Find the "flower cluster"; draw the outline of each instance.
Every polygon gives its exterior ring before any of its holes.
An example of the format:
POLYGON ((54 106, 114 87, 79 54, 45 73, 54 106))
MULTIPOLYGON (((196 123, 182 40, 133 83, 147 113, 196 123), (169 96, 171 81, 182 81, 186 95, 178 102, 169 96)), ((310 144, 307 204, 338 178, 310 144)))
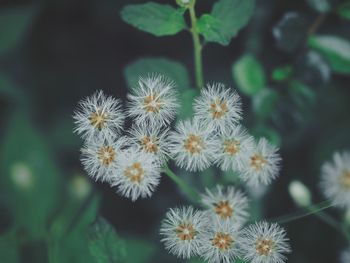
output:
POLYGON ((159 181, 162 167, 165 167, 169 159, 173 160, 178 167, 194 172, 199 172, 215 164, 224 171, 236 171, 248 186, 258 186, 270 184, 279 174, 280 157, 276 148, 263 138, 256 141, 239 123, 242 118, 242 112, 240 98, 234 90, 226 87, 222 84, 213 84, 203 88, 200 95, 194 100, 194 118, 186 120, 178 120, 175 129, 171 130, 179 105, 174 83, 162 75, 152 75, 145 78, 140 78, 137 85, 127 97, 128 101, 124 111, 121 101, 98 91, 91 96, 81 101, 73 116, 75 120, 75 131, 85 140, 81 160, 84 167, 89 176, 95 180, 106 182, 116 187, 118 193, 133 200, 151 196, 159 181), (133 124, 129 130, 124 132, 124 123, 126 118, 130 119, 133 124))
POLYGON ((225 188, 218 186, 212 191, 207 189, 205 194, 203 194, 201 200, 204 210, 197 210, 192 207, 185 207, 170 209, 163 220, 160 231, 165 248, 172 254, 180 258, 187 259, 193 256, 199 256, 209 263, 230 263, 237 259, 242 259, 254 263, 282 263, 286 261, 285 254, 290 252, 290 248, 285 230, 277 224, 271 224, 264 221, 243 227, 249 217, 248 208, 249 208, 248 199, 241 191, 231 186, 225 188))

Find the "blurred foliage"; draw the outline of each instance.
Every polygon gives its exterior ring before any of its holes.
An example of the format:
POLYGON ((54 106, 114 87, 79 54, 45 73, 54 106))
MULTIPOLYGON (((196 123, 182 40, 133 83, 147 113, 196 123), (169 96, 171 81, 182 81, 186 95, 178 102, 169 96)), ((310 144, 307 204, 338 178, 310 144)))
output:
MULTIPOLYGON (((108 1, 42 1, 4 1, 0 2, 0 104, 1 108, 0 189, 0 263, 35 262, 99 263, 106 262, 182 262, 167 254, 160 243, 158 233, 159 223, 167 208, 190 201, 165 177, 153 199, 132 203, 117 196, 113 190, 87 180, 79 163, 79 140, 72 133, 72 121, 70 116, 77 101, 97 88, 106 90, 121 97, 135 84, 139 75, 163 73, 176 82, 182 103, 179 119, 191 118, 192 114, 192 102, 200 92, 194 88, 191 42, 186 33, 188 17, 184 16, 186 7, 178 7, 173 0, 148 3, 142 0, 108 1), (150 36, 131 29, 131 25, 154 36, 150 36)), ((341 0, 259 1, 218 0, 214 1, 198 1, 198 30, 206 44, 203 49, 205 80, 223 82, 238 90, 243 97, 246 127, 256 136, 263 136, 282 148, 283 168, 281 177, 271 189, 261 189, 261 193, 251 193, 253 219, 283 215, 295 209, 285 190, 290 180, 299 179, 311 188, 314 200, 321 200, 317 186, 319 166, 335 151, 350 148, 349 133, 350 91, 348 86, 350 70, 350 2, 341 0)), ((287 225, 294 251, 288 262, 337 262, 339 251, 346 245, 338 235, 311 218, 287 225)), ((222 173, 212 167, 200 175, 178 171, 181 176, 200 191, 217 183, 239 184, 236 174, 222 173)), ((194 258, 191 263, 203 262, 194 258)))

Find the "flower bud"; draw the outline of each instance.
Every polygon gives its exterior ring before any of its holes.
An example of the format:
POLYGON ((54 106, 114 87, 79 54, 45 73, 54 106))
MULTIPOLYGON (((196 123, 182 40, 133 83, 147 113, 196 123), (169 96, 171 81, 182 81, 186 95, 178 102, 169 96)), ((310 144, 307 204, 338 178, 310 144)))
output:
POLYGON ((33 176, 32 172, 28 166, 26 164, 22 163, 15 163, 12 168, 11 171, 11 178, 14 184, 19 188, 24 189, 29 189, 32 187, 33 183, 33 176))
POLYGON ((193 0, 176 0, 176 2, 179 6, 184 7, 189 7, 193 2, 193 0))
POLYGON ((296 204, 297 205, 302 207, 311 205, 311 194, 309 190, 304 184, 299 181, 294 181, 290 183, 288 188, 290 196, 291 196, 293 200, 296 204))

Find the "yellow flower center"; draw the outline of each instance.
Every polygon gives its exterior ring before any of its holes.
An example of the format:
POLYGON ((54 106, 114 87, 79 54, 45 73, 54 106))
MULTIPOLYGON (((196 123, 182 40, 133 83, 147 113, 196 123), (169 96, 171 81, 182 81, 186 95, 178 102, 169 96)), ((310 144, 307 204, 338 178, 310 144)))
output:
POLYGON ((216 99, 215 101, 211 103, 210 108, 210 113, 212 114, 212 118, 215 119, 219 119, 223 117, 226 113, 228 111, 228 107, 226 101, 223 101, 219 99, 216 99))
POLYGON ((131 182, 136 183, 140 183, 144 177, 144 171, 140 163, 138 162, 136 162, 130 166, 127 167, 124 172, 124 175, 129 178, 131 182))
POLYGON ((223 218, 230 218, 232 216, 233 212, 233 210, 228 201, 220 201, 216 204, 215 205, 215 210, 216 214, 223 218))
POLYGON ((224 233, 216 233, 216 234, 212 241, 212 245, 216 247, 220 250, 226 250, 230 248, 234 241, 232 237, 228 234, 224 233))
POLYGON ((344 170, 340 178, 340 182, 343 187, 349 190, 350 188, 350 171, 348 170, 344 170))
POLYGON ((240 145, 239 141, 235 140, 225 140, 223 144, 224 152, 229 155, 234 155, 239 152, 240 149, 240 145))
POLYGON ((104 146, 100 148, 98 152, 98 158, 99 158, 103 165, 107 166, 111 164, 114 160, 116 156, 116 153, 112 146, 104 146))
POLYGON ((190 134, 186 140, 184 142, 184 147, 188 152, 192 154, 196 154, 200 153, 203 149, 204 148, 204 144, 202 138, 199 136, 192 134, 190 134))
POLYGON ((250 158, 251 164, 250 162, 251 166, 252 166, 258 171, 260 171, 263 167, 263 166, 267 164, 267 160, 262 156, 258 154, 254 155, 250 158))
POLYGON ((102 130, 104 127, 108 118, 108 115, 104 112, 102 110, 98 110, 95 112, 91 113, 91 114, 89 118, 91 125, 92 125, 99 130, 102 130))
POLYGON ((188 223, 182 223, 177 227, 175 231, 176 231, 176 236, 177 234, 178 238, 184 241, 186 240, 190 240, 194 239, 196 232, 192 224, 188 223))
POLYGON ((158 148, 157 140, 148 136, 146 136, 141 139, 140 143, 143 150, 148 153, 157 153, 159 149, 158 148))
POLYGON ((144 98, 144 104, 143 102, 144 109, 148 112, 155 113, 159 113, 160 110, 163 104, 160 99, 159 96, 155 95, 149 95, 144 98))
POLYGON ((260 239, 262 240, 258 240, 258 242, 256 244, 256 250, 259 255, 264 256, 262 255, 267 256, 270 252, 271 254, 272 248, 273 250, 274 242, 272 240, 268 239, 260 239))

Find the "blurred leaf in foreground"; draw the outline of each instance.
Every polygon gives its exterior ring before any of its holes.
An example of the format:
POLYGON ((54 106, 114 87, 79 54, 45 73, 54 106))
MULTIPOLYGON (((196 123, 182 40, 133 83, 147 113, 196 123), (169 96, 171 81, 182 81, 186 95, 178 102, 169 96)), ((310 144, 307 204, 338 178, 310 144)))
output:
POLYGON ((15 263, 20 262, 19 259, 18 246, 15 234, 16 233, 12 230, 9 231, 0 236, 0 262, 7 263, 15 263))
POLYGON ((348 1, 343 3, 338 6, 336 11, 341 18, 342 16, 342 18, 350 20, 350 1, 348 1))

